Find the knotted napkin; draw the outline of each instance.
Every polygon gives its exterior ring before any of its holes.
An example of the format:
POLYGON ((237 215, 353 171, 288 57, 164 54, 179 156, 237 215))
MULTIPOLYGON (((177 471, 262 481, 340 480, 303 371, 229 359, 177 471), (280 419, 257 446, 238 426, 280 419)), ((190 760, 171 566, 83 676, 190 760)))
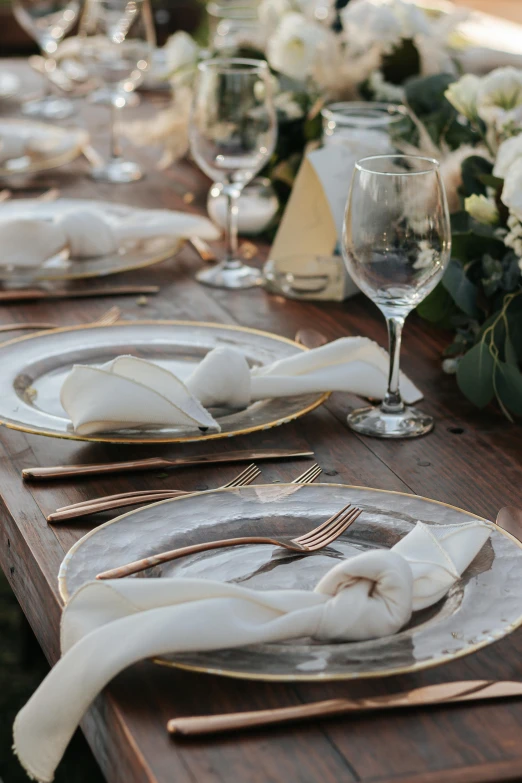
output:
MULTIPOLYGON (((190 425, 219 430, 220 426, 205 408, 212 407, 226 407, 232 409, 245 409, 251 402, 271 398, 332 391, 351 392, 361 396, 381 399, 385 395, 389 361, 387 352, 370 339, 363 337, 343 338, 316 349, 300 352, 291 357, 266 366, 250 368, 246 358, 240 351, 227 347, 220 347, 210 351, 184 383, 171 373, 150 362, 130 356, 120 357, 100 367, 76 365, 63 383, 60 402, 71 419, 76 433, 85 435, 127 427, 148 426, 177 426, 190 425)), ((406 376, 401 374, 400 382, 401 392, 407 404, 422 399, 422 394, 406 376)))
POLYGON ((336 565, 320 580, 313 592, 297 590, 257 591, 232 584, 200 579, 129 579, 87 583, 74 594, 63 612, 61 628, 62 657, 16 718, 14 726, 14 750, 28 773, 42 783, 52 781, 54 772, 75 729, 94 698, 117 673, 141 659, 173 653, 214 650, 309 636, 329 642, 370 640, 398 632, 410 618, 412 610, 428 607, 443 597, 479 552, 491 533, 488 525, 478 520, 450 526, 428 526, 420 523, 391 550, 372 550, 336 565))
POLYGON ((128 213, 124 215, 104 212, 93 205, 92 209, 68 208, 51 221, 34 218, 0 218, 0 242, 3 265, 22 267, 38 267, 63 250, 68 250, 70 256, 76 260, 101 256, 117 252, 124 242, 154 237, 166 236, 176 238, 189 238, 193 236, 214 241, 220 233, 206 217, 167 210, 153 210, 128 208, 128 213))

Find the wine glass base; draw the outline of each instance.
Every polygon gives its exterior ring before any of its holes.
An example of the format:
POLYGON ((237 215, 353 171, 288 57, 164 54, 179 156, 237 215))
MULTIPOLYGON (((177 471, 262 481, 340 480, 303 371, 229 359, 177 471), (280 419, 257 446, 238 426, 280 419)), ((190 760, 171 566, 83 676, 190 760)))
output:
POLYGON ((141 101, 139 96, 134 92, 126 92, 122 90, 116 90, 105 87, 100 87, 91 94, 88 98, 88 102, 93 104, 112 105, 116 94, 118 98, 118 107, 121 108, 125 107, 134 108, 140 105, 141 101))
POLYGON ((91 169, 91 175, 94 180, 116 184, 122 184, 129 183, 140 180, 143 176, 143 172, 137 163, 117 158, 101 166, 91 169))
POLYGON ((355 410, 348 415, 347 420, 349 427, 356 432, 369 436, 379 438, 410 438, 422 436, 430 432, 435 424, 432 417, 413 407, 405 406, 403 411, 396 413, 385 412, 379 407, 368 407, 355 410))
POLYGON ((47 96, 48 97, 28 101, 23 104, 21 108, 22 114, 29 117, 36 117, 53 120, 65 119, 74 114, 76 110, 73 102, 66 98, 47 96))
POLYGON ((196 276, 197 281, 210 287, 229 289, 244 289, 259 286, 262 280, 262 275, 259 269, 254 268, 244 265, 238 261, 232 266, 228 265, 223 262, 213 267, 206 269, 200 271, 196 276))

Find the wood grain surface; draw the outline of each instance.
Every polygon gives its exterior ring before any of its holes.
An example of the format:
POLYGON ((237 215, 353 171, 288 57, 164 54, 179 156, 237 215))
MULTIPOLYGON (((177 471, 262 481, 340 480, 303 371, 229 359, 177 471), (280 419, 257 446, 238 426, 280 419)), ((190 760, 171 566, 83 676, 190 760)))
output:
MULTIPOLYGON (((165 723, 175 716, 268 708, 318 699, 379 694, 454 679, 522 678, 522 631, 481 652, 432 671, 363 683, 290 685, 237 681, 162 668, 145 662, 121 674, 94 704, 81 726, 109 783, 338 783, 355 780, 370 783, 466 783, 522 779, 522 701, 336 719, 271 731, 181 742, 169 739, 165 723)), ((232 479, 238 466, 191 468, 159 474, 151 472, 70 481, 23 484, 19 474, 24 467, 198 453, 204 451, 260 447, 312 448, 324 472, 323 480, 418 493, 493 519, 501 505, 522 505, 521 427, 511 425, 493 408, 478 412, 459 394, 453 377, 442 374, 440 356, 448 337, 413 316, 407 320, 402 367, 426 394, 422 407, 437 418, 434 433, 414 441, 380 441, 353 435, 344 424, 347 411, 361 402, 349 395, 335 394, 324 407, 285 427, 221 442, 155 447, 131 447, 67 442, 0 429, 0 562, 49 662, 57 661, 60 606, 57 584, 58 569, 65 552, 83 534, 111 516, 106 513, 50 528, 44 517, 59 506, 105 494, 148 488, 207 489, 232 479)), ((202 260, 186 245, 177 257, 154 267, 104 282, 159 284, 162 292, 142 305, 132 298, 25 303, 0 308, 0 324, 30 320, 74 324, 95 319, 114 303, 121 307, 124 319, 175 318, 242 324, 293 337, 297 329, 313 326, 330 338, 363 333, 385 345, 385 323, 376 309, 361 296, 340 304, 296 303, 255 290, 234 293, 207 289, 193 282, 202 260)), ((187 161, 161 173, 153 169, 158 152, 144 148, 137 155, 148 171, 144 181, 127 186, 100 185, 89 179, 87 162, 79 160, 63 169, 8 183, 17 198, 57 186, 63 195, 110 199, 136 205, 202 211, 209 182, 187 161)), ((97 106, 81 113, 79 119, 91 129, 95 146, 106 143, 106 110, 97 106)), ((263 464, 265 481, 291 480, 304 469, 304 462, 263 464)), ((136 116, 149 116, 159 101, 145 99, 136 116)), ((23 64, 17 64, 29 92, 37 83, 23 64)), ((259 263, 267 250, 260 246, 259 263)))

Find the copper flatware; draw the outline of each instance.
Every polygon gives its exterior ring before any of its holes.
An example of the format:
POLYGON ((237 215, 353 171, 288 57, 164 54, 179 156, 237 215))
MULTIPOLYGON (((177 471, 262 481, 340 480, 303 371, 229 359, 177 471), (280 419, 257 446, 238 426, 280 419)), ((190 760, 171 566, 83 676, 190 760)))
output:
MULTIPOLYGON (((35 329, 40 330, 55 329, 60 328, 60 324, 55 324, 43 322, 20 322, 0 325, 0 332, 5 332, 21 330, 28 330, 35 329)), ((121 310, 117 307, 112 307, 103 315, 90 324, 94 326, 102 326, 111 325, 118 321, 121 315, 121 310)))
MULTIPOLYGON (((64 507, 46 517, 48 522, 55 522, 86 515, 113 508, 149 502, 153 503, 163 499, 170 499, 182 495, 191 494, 190 492, 179 490, 164 490, 166 491, 149 492, 123 493, 119 496, 117 495, 96 501, 64 507)), ((239 486, 246 486, 252 482, 262 473, 253 462, 235 478, 221 487, 228 488, 239 486)))
MULTIPOLYGON (((129 492, 100 497, 59 508, 47 516, 47 521, 53 523, 92 514, 111 509, 146 503, 156 502, 160 500, 173 498, 185 494, 193 494, 189 491, 164 489, 166 490, 149 490, 129 492)), ((322 470, 318 465, 314 465, 295 479, 291 483, 312 483, 320 474, 322 470)), ((232 486, 227 483, 224 487, 232 486)))
POLYGON ((295 341, 300 344, 309 349, 312 349, 320 347, 328 342, 327 338, 320 332, 312 328, 303 328, 298 330, 295 337, 295 341))
POLYGON ((496 524, 522 542, 522 509, 511 506, 504 507, 497 513, 496 524))
POLYGON ((405 708, 471 702, 522 696, 522 683, 511 681, 479 681, 452 682, 423 687, 400 693, 378 697, 357 700, 335 699, 307 704, 301 704, 289 707, 238 713, 179 718, 168 721, 167 729, 171 734, 180 736, 195 736, 282 724, 314 718, 320 718, 353 713, 361 713, 396 708, 405 708))
POLYGON ((26 289, 5 289, 0 291, 0 302, 5 303, 23 301, 35 301, 51 299, 83 298, 103 296, 116 296, 150 294, 156 294, 160 290, 158 286, 151 286, 139 285, 129 286, 118 286, 94 288, 50 290, 42 288, 26 289))
POLYGON ((363 511, 349 504, 343 508, 320 525, 307 533, 294 538, 284 538, 261 536, 248 536, 201 543, 175 549, 136 561, 98 574, 96 579, 112 579, 125 577, 154 566, 174 560, 188 555, 225 547, 261 544, 278 546, 291 551, 305 554, 319 550, 327 546, 335 540, 355 521, 363 511))
POLYGON ((280 449, 262 450, 252 450, 234 451, 193 456, 173 459, 155 458, 142 459, 131 461, 100 464, 70 465, 42 468, 27 468, 22 470, 22 478, 27 479, 48 479, 84 476, 141 470, 148 470, 165 469, 202 464, 212 464, 224 462, 236 462, 256 460, 274 460, 290 458, 309 458, 314 456, 314 451, 295 451, 280 449))
POLYGON ((215 253, 209 245, 202 239, 198 237, 191 237, 189 240, 190 243, 204 262, 209 263, 214 263, 218 261, 218 259, 215 253))

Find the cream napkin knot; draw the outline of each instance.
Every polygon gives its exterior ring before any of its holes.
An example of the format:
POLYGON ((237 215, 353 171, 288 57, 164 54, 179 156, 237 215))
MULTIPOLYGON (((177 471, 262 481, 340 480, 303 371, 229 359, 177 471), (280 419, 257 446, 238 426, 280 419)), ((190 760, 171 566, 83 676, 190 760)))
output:
MULTIPOLYGON (((74 366, 62 385, 61 402, 78 434, 85 435, 127 427, 144 426, 192 426, 220 431, 220 427, 206 408, 211 407, 226 407, 232 409, 244 409, 252 402, 272 398, 333 391, 351 392, 365 397, 382 398, 386 390, 388 367, 388 353, 374 342, 364 337, 347 337, 263 367, 250 368, 247 359, 239 350, 221 346, 209 352, 184 383, 171 373, 150 362, 130 356, 120 357, 100 367, 74 366), (157 394, 169 399, 170 407, 166 409, 164 403, 155 408, 157 394), (122 373, 126 378, 125 384, 121 379, 122 373)), ((401 374, 401 390, 407 403, 415 402, 423 396, 407 377, 401 374)))
POLYGON ((62 250, 67 250, 74 259, 90 258, 115 253, 124 242, 154 237, 169 236, 176 238, 188 238, 195 236, 211 240, 218 238, 219 232, 207 218, 186 213, 164 210, 129 209, 128 216, 106 214, 94 205, 92 209, 78 208, 67 208, 52 221, 35 218, 0 218, 0 245, 2 249, 2 263, 6 265, 32 267, 39 267, 62 250))
POLYGON ((27 772, 42 783, 49 783, 69 741, 91 702, 113 677, 128 666, 144 658, 193 651, 206 651, 311 636, 327 641, 356 641, 382 637, 399 631, 409 619, 415 606, 427 607, 439 600, 471 563, 490 535, 490 526, 477 520, 464 524, 440 527, 419 524, 391 550, 373 550, 338 564, 321 579, 313 592, 298 590, 257 591, 233 584, 200 579, 128 579, 87 583, 74 594, 64 610, 61 625, 62 657, 15 719, 14 749, 27 772))

